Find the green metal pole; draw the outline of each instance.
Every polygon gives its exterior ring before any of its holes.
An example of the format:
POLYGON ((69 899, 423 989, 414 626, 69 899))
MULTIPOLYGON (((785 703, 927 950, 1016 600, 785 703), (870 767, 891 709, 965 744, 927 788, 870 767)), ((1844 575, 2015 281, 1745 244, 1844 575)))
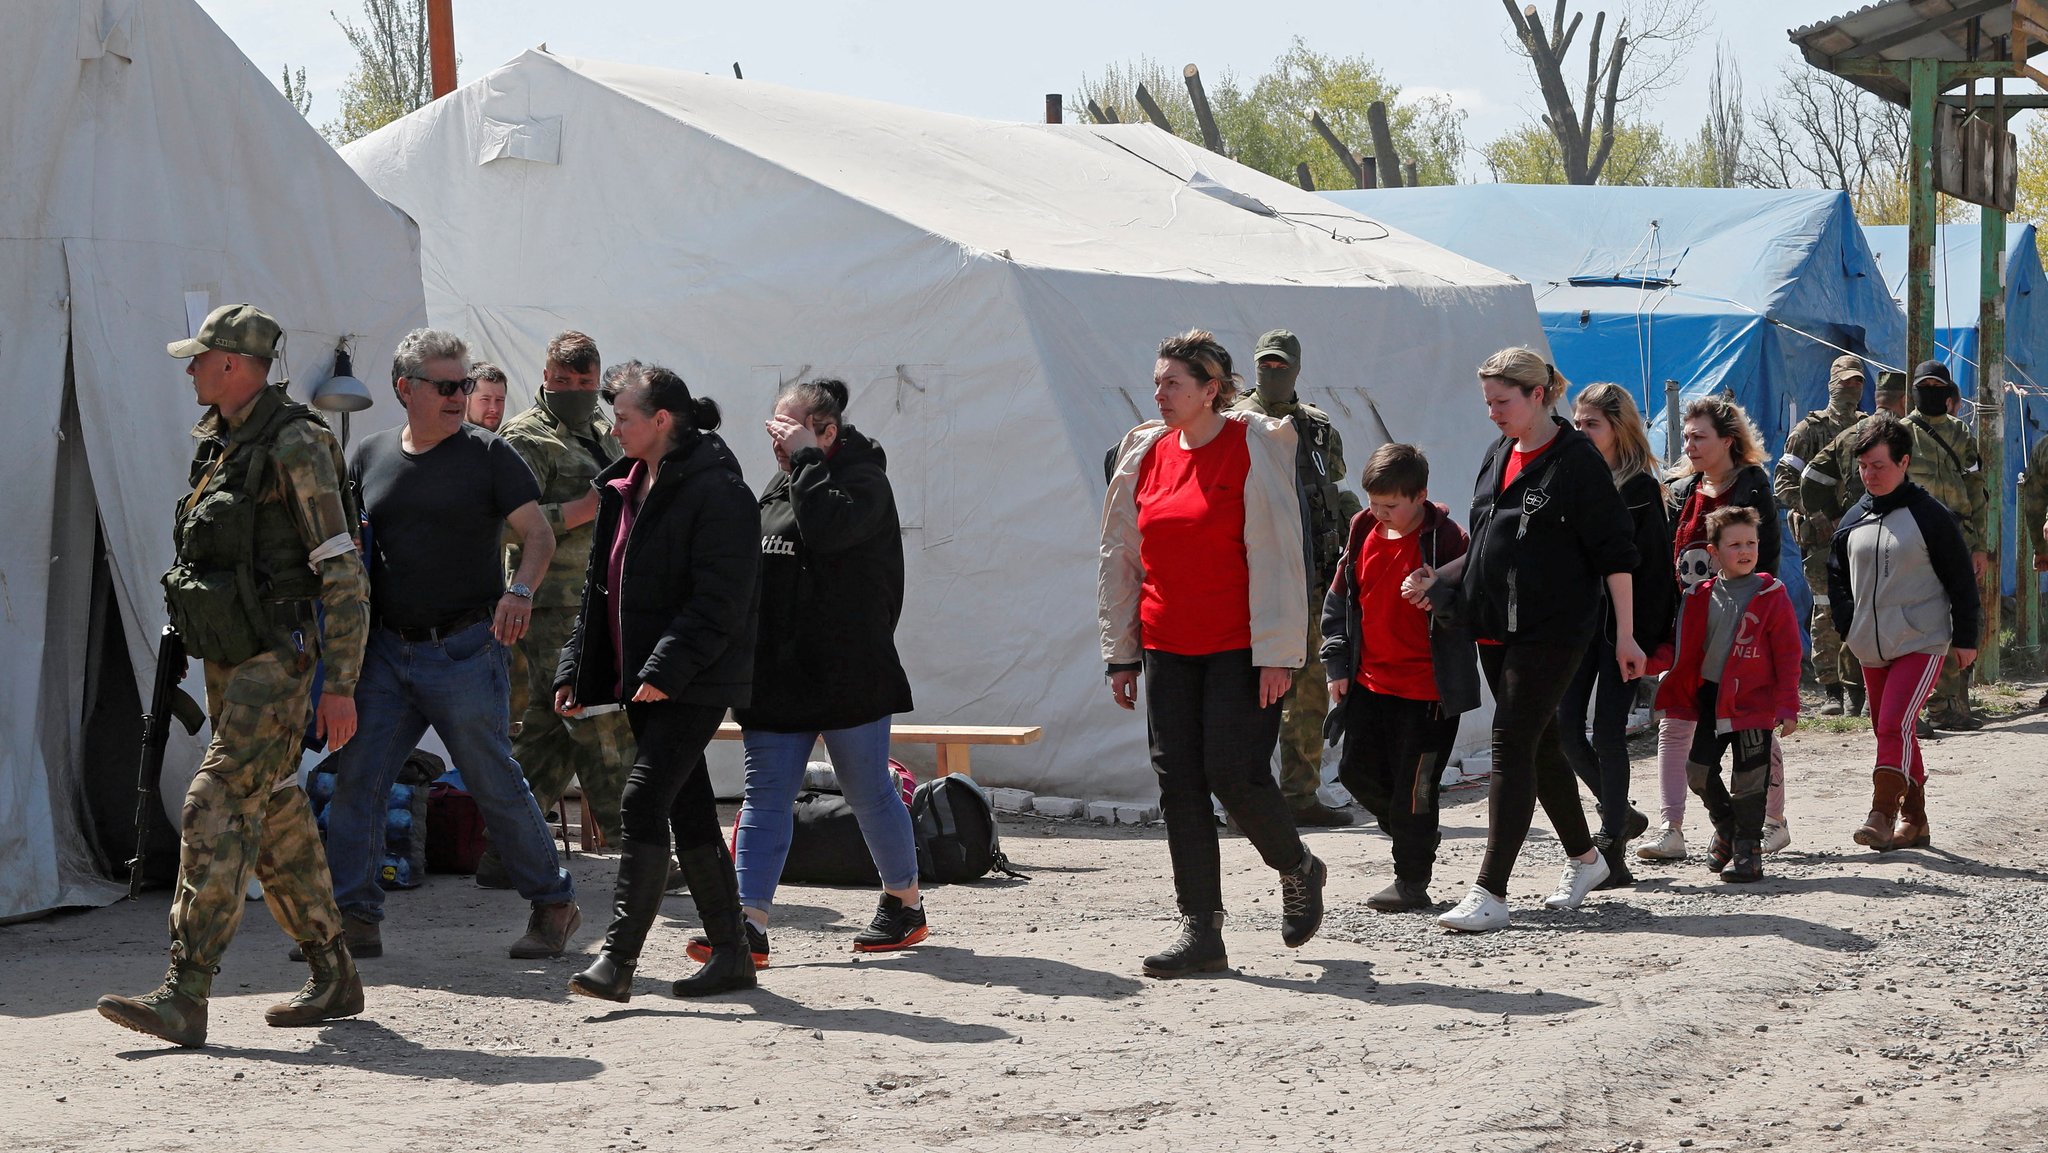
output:
POLYGON ((1933 357, 1934 337, 1932 255, 1936 214, 1933 143, 1940 61, 1926 58, 1910 60, 1910 158, 1908 316, 1907 370, 1933 357))
MULTIPOLYGON (((1984 632, 1979 658, 1981 682, 1989 683, 2000 679, 2000 640, 2002 620, 2002 546, 2004 533, 2005 427, 2004 355, 2006 215, 1997 208, 1985 206, 1980 209, 1980 295, 1976 418, 1983 478, 1987 491, 1985 515, 1987 550, 1992 560, 1985 578, 1979 578, 1984 632)), ((2023 593, 2032 575, 2016 571, 2016 591, 2023 593)))

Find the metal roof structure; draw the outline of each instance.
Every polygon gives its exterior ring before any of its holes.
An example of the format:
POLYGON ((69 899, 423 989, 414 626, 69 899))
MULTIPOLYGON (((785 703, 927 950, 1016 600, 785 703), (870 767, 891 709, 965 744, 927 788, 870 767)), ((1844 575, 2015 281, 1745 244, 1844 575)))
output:
POLYGON ((1839 75, 1893 103, 1910 106, 1910 84, 1898 70, 1860 67, 1867 62, 1903 63, 1917 58, 1955 64, 2017 64, 2015 69, 1986 69, 1984 76, 2019 73, 2048 89, 2048 76, 2027 64, 2035 54, 2048 50, 2048 3, 2043 0, 1882 0, 1843 15, 1791 30, 1788 34, 1811 66, 1839 75))

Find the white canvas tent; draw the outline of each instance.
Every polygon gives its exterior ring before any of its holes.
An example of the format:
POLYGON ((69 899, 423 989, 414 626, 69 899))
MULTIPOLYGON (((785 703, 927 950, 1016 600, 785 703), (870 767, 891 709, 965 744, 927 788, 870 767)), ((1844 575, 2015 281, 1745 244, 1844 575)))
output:
MULTIPOLYGON (((415 229, 368 188, 191 0, 26 0, 9 4, 0 50, 0 294, 0 490, 7 494, 9 532, 0 538, 0 919, 111 899, 97 867, 126 858, 125 828, 92 849, 95 785, 112 784, 118 822, 129 821, 136 746, 105 737, 140 730, 131 710, 153 675, 155 637, 165 620, 158 578, 171 562, 171 505, 182 494, 198 410, 182 365, 164 352, 215 305, 249 300, 272 312, 287 330, 286 371, 298 396, 329 376, 336 344, 345 334, 373 389, 401 332, 424 321, 415 229)), ((194 769, 201 744, 177 731, 165 777, 176 792, 194 769)), ((397 419, 390 401, 354 418, 358 432, 397 419)))
POLYGON ((1333 412, 1357 468, 1388 430, 1431 451, 1445 496, 1461 511, 1478 455, 1490 440, 1472 369, 1500 345, 1544 342, 1528 286, 1147 127, 996 123, 742 81, 557 56, 541 48, 342 150, 367 183, 420 223, 428 313, 511 371, 515 407, 532 394, 546 340, 563 327, 591 332, 610 361, 634 357, 666 363, 726 408, 727 434, 757 488, 773 466, 761 428, 777 384, 810 374, 840 375, 853 387, 849 420, 887 447, 903 521, 910 589, 899 639, 923 722, 1045 725, 1044 743, 976 758, 981 779, 1070 796, 1132 798, 1153 793, 1141 719, 1115 709, 1102 685, 1093 596, 1105 453, 1130 426, 1151 415, 1152 352, 1161 338, 1196 325, 1213 328, 1242 359, 1264 329, 1291 327, 1305 344, 1304 395, 1333 412))

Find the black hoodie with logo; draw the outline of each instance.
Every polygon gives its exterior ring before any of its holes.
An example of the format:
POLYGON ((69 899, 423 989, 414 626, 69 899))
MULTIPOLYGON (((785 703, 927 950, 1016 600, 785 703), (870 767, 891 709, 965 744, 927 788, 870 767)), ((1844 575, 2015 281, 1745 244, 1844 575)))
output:
POLYGON ((734 713, 742 727, 777 732, 818 732, 859 726, 912 709, 911 689, 893 641, 906 589, 899 518, 881 446, 843 424, 832 455, 810 447, 791 456, 791 472, 777 474, 760 497, 761 537, 760 614, 751 705, 734 713))

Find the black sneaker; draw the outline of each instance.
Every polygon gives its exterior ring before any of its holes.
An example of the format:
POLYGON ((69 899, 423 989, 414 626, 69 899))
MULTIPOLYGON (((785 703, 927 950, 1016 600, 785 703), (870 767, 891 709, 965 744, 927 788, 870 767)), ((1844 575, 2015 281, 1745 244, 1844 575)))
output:
POLYGON ((1721 873, 1728 866, 1734 855, 1734 843, 1727 830, 1717 827, 1707 857, 1707 867, 1714 873, 1721 873))
POLYGON ((1224 915, 1221 911, 1198 915, 1183 915, 1180 919, 1180 934, 1173 944, 1161 952, 1147 957, 1142 964, 1145 976, 1163 979, 1179 978, 1194 974, 1222 972, 1229 966, 1221 931, 1224 915))
POLYGON ((1290 948, 1299 948, 1313 938, 1319 928, 1324 912, 1322 895, 1327 873, 1325 865, 1312 853, 1304 850, 1305 860, 1295 871, 1281 874, 1283 925, 1283 943, 1290 948))
POLYGON ((1739 838, 1732 842, 1731 858, 1727 867, 1721 871, 1721 878, 1724 882, 1747 883, 1763 879, 1761 840, 1754 838, 1739 838))
MULTIPOLYGON (((754 965, 757 970, 769 967, 770 955, 768 938, 765 930, 759 927, 750 919, 743 918, 745 933, 754 965)), ((686 954, 690 960, 700 964, 708 963, 712 954, 712 946, 706 937, 699 933, 691 937, 686 946, 686 954)))
POLYGON ((1616 841, 1602 834, 1595 834, 1595 845, 1607 862, 1609 869, 1609 877, 1595 886, 1595 892, 1634 886, 1635 880, 1627 865, 1627 840, 1616 841))
POLYGON ((855 952, 876 952, 897 950, 917 944, 928 937, 928 927, 925 912, 921 907, 910 908, 894 895, 884 894, 868 927, 855 937, 853 948, 855 952))

